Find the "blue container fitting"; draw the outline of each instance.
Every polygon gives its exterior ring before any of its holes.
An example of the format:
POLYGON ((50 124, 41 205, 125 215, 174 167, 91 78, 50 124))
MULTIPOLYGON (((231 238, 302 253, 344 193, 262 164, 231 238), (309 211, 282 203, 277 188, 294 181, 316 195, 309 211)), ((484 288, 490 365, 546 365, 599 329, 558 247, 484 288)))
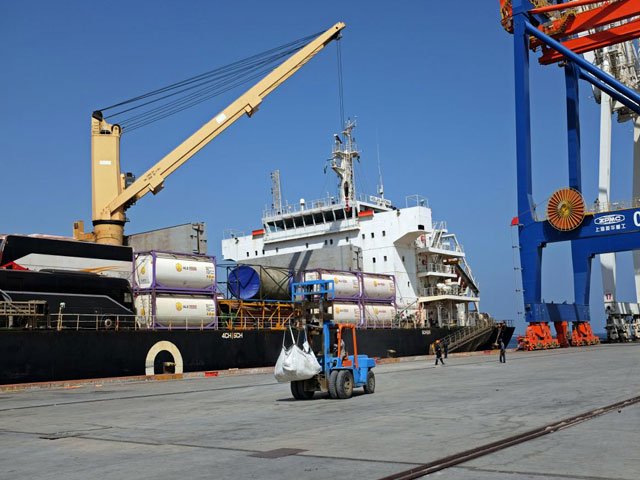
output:
POLYGON ((231 270, 228 277, 228 287, 231 294, 235 297, 243 300, 247 300, 256 298, 259 296, 260 288, 260 278, 259 274, 253 267, 242 265, 231 270))

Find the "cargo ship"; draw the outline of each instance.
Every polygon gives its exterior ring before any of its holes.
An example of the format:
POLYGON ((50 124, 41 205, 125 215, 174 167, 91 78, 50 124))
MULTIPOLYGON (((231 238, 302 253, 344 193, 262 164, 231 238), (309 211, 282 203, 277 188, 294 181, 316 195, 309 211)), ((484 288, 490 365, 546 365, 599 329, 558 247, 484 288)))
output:
POLYGON ((479 311, 479 288, 461 245, 443 223, 432 224, 431 211, 423 198, 415 196, 415 204, 397 209, 384 195, 364 197, 355 195, 353 161, 359 156, 352 134, 354 123, 349 123, 334 145, 332 168, 340 179, 338 195, 306 205, 302 200, 297 208, 276 204, 264 215, 262 227, 245 236, 234 233, 222 241, 223 258, 234 263, 217 265, 214 258, 202 253, 165 251, 165 241, 137 244, 129 237, 130 246, 103 245, 44 235, 5 235, 0 237, 0 348, 5 354, 0 371, 1 384, 196 371, 273 366, 281 348, 285 327, 316 326, 328 320, 358 324, 359 348, 374 357, 425 355, 435 340, 447 338, 451 351, 469 351, 492 348, 500 336, 508 344, 514 328, 479 311), (295 297, 295 285, 316 281, 332 285, 330 294, 295 297))

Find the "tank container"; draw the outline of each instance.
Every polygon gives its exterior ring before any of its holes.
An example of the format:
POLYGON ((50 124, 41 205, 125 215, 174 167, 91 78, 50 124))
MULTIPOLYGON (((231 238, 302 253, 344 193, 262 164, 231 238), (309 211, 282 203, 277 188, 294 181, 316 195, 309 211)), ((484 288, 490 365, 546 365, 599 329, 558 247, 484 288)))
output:
POLYGON ((397 308, 392 305, 370 304, 363 304, 364 314, 364 319, 367 326, 373 326, 380 325, 378 326, 390 325, 395 318, 397 313, 397 308))
POLYGON ((216 278, 215 273, 215 262, 213 257, 205 256, 185 255, 161 252, 150 252, 136 255, 134 270, 134 278, 137 289, 145 289, 214 290, 216 278))
POLYGON ((232 269, 228 275, 228 287, 231 294, 235 297, 244 300, 291 300, 291 293, 292 273, 285 269, 270 267, 241 265, 232 269))
POLYGON ((339 299, 352 299, 356 300, 360 297, 361 293, 359 274, 355 272, 322 270, 306 271, 304 277, 304 281, 311 281, 322 280, 326 281, 331 280, 334 282, 334 298, 339 299))
POLYGON ((216 312, 216 304, 214 298, 201 297, 185 295, 159 295, 143 294, 136 297, 134 302, 136 309, 137 315, 149 325, 154 324, 161 327, 182 328, 199 328, 209 326, 215 322, 216 312))
POLYGON ((332 312, 333 322, 337 323, 362 324, 362 311, 361 306, 357 303, 333 302, 332 307, 332 312))
POLYGON ((391 275, 383 275, 363 273, 362 275, 363 295, 364 302, 371 301, 378 301, 391 302, 395 301, 396 293, 395 278, 391 275))

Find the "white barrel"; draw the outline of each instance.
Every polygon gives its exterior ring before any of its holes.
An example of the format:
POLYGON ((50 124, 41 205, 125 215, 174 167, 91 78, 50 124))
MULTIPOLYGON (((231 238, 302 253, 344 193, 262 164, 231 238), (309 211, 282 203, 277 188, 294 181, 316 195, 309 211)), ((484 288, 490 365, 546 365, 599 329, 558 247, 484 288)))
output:
POLYGON ((338 303, 334 302, 332 305, 332 314, 334 323, 348 323, 359 324, 362 320, 362 313, 360 305, 355 303, 338 303))
POLYGON ((364 304, 364 316, 366 325, 371 327, 378 326, 390 325, 395 318, 397 313, 396 307, 392 305, 372 304, 364 304))
POLYGON ((197 289, 212 289, 215 284, 215 265, 211 257, 184 256, 162 253, 156 253, 155 273, 153 266, 153 254, 144 254, 138 255, 135 261, 135 279, 138 287, 144 289, 154 287, 154 276, 155 278, 155 287, 166 288, 197 289))
MULTIPOLYGON (((198 328, 206 326, 215 320, 216 312, 216 305, 213 298, 190 296, 157 296, 155 300, 155 324, 163 327, 182 328, 198 328)), ((152 299, 152 295, 140 295, 135 298, 134 304, 136 309, 137 315, 149 325, 154 321, 152 299)))
POLYGON ((313 271, 305 272, 305 281, 322 280, 333 280, 334 284, 334 294, 335 298, 352 298, 357 299, 361 294, 359 276, 353 272, 341 272, 323 271, 319 271, 313 271))
POLYGON ((363 293, 363 297, 365 300, 382 300, 393 301, 396 295, 396 291, 394 277, 390 275, 377 275, 362 273, 363 293))

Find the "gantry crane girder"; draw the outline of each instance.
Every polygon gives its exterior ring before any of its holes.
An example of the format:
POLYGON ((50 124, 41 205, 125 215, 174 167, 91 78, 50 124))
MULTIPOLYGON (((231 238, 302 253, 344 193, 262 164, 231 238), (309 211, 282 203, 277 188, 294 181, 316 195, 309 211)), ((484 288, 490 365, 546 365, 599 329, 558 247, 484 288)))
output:
MULTIPOLYGON (((575 0, 570 2, 550 4, 533 8, 528 12, 532 19, 538 22, 537 29, 541 32, 559 41, 575 53, 579 54, 634 39, 640 35, 640 19, 635 19, 619 25, 612 25, 618 22, 622 22, 638 16, 640 12, 640 0, 615 0, 603 3, 602 0, 575 0), (600 4, 592 9, 584 11, 579 11, 575 8, 600 4), (577 35, 588 31, 592 32, 577 37, 577 35), (556 18, 549 17, 552 13, 556 18)), ((565 58, 562 54, 547 45, 539 39, 532 36, 529 47, 534 50, 541 46, 543 54, 539 59, 540 64, 549 64, 557 62, 565 58)), ((501 0, 502 25, 511 33, 513 32, 513 13, 512 0, 501 0)))
POLYGON ((640 249, 640 208, 601 212, 585 212, 582 196, 580 127, 579 118, 579 79, 587 81, 636 113, 640 115, 640 95, 582 58, 579 53, 629 40, 629 35, 640 35, 633 22, 611 25, 640 13, 640 0, 624 0, 608 3, 582 13, 567 9, 599 3, 592 0, 580 0, 542 5, 536 1, 536 9, 530 0, 501 0, 502 25, 513 34, 515 84, 518 216, 512 224, 518 226, 523 296, 526 320, 529 324, 524 343, 532 348, 546 348, 559 345, 550 335, 549 323, 554 321, 560 342, 567 344, 567 322, 573 322, 572 342, 579 345, 598 342, 590 328, 589 300, 591 261, 596 254, 640 249), (554 211, 547 211, 547 220, 538 220, 532 190, 532 162, 529 75, 529 50, 541 46, 543 52, 540 63, 551 63, 562 59, 564 67, 566 92, 569 188, 563 191, 579 193, 558 198, 578 198, 581 204, 574 200, 562 200, 553 204, 554 211), (571 242, 573 272, 574 303, 546 303, 542 301, 541 274, 543 249, 548 243, 571 242), (588 34, 573 40, 566 37, 598 27, 600 31, 595 34, 588 34), (629 26, 622 40, 616 34, 618 28, 629 26), (556 29, 552 36, 544 32, 552 26, 556 29))

